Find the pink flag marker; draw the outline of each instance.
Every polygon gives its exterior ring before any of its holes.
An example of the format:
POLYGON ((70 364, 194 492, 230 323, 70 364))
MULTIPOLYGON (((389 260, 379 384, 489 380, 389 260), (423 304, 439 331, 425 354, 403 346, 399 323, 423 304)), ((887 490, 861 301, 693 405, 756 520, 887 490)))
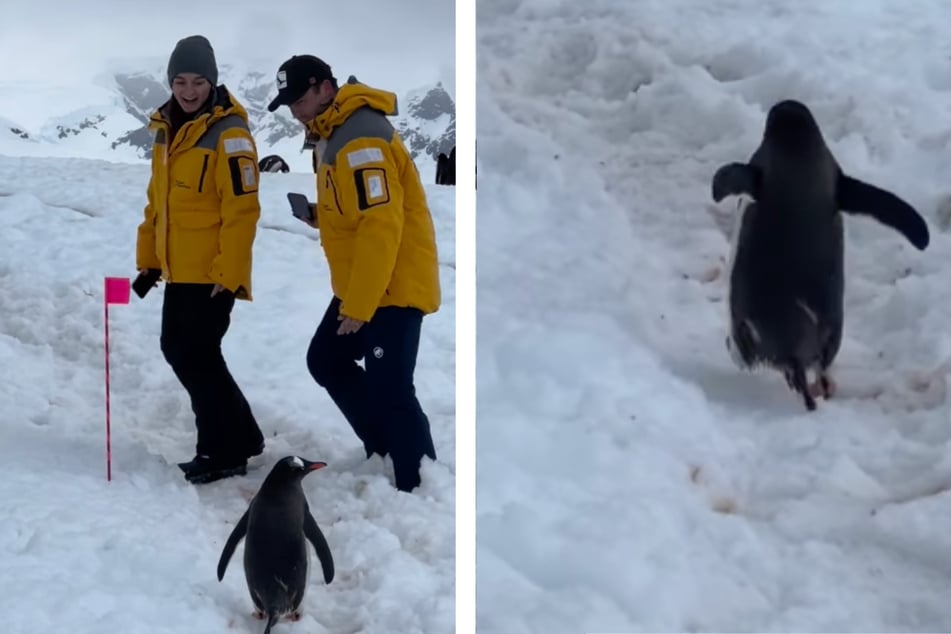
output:
POLYGON ((129 278, 106 277, 104 283, 105 337, 105 377, 106 395, 105 399, 106 407, 106 448, 107 470, 107 481, 111 481, 111 430, 110 397, 109 340, 109 304, 128 304, 130 299, 130 290, 131 286, 129 278))

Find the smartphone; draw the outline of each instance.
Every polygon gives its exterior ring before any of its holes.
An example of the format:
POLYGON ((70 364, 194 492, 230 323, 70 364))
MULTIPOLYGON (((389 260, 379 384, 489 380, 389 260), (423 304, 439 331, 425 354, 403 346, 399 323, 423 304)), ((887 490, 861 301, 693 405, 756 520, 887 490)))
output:
POLYGON ((132 284, 132 288, 140 298, 144 298, 149 291, 156 285, 161 276, 161 270, 157 269, 148 269, 147 271, 138 275, 132 284))
POLYGON ((288 192, 287 197, 291 207, 292 214, 296 217, 312 225, 315 225, 314 207, 303 194, 288 192))

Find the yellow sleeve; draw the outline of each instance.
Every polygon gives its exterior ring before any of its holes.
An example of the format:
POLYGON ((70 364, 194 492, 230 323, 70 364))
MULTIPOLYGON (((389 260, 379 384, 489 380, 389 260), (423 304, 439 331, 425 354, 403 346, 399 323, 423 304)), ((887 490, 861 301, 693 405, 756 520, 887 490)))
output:
POLYGON ((146 269, 161 269, 156 250, 155 219, 154 196, 153 192, 154 182, 154 177, 149 180, 147 191, 147 203, 144 210, 144 221, 139 225, 137 233, 136 256, 136 266, 137 270, 146 269))
POLYGON ((221 201, 221 226, 219 236, 219 252, 213 261, 210 276, 214 281, 230 291, 237 292, 244 279, 250 279, 253 244, 260 215, 258 162, 255 144, 247 129, 236 127, 222 133, 217 146, 216 185, 221 201))
POLYGON ((356 234, 350 279, 342 300, 340 311, 344 316, 368 322, 378 307, 391 280, 404 226, 403 192, 391 149, 385 141, 377 139, 361 139, 348 144, 338 153, 335 168, 342 205, 361 214, 356 234))

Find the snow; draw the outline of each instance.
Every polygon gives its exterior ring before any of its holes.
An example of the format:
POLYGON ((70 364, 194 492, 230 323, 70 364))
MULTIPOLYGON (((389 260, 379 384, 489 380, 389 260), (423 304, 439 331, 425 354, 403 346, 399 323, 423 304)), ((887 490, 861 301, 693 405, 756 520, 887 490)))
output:
POLYGON ((313 174, 262 174, 262 215, 255 244, 254 302, 237 302, 223 353, 266 435, 268 446, 247 475, 197 487, 187 483, 174 462, 193 457, 195 434, 187 396, 161 356, 159 338, 162 286, 125 306, 110 306, 113 481, 106 482, 102 278, 134 274, 135 229, 141 218, 149 166, 84 159, 3 157, 0 163, 0 396, 5 405, 0 416, 0 603, 4 632, 261 632, 264 624, 253 620, 238 547, 222 583, 214 574, 223 544, 273 464, 288 454, 329 463, 302 482, 315 518, 328 539, 337 569, 331 585, 311 574, 301 623, 276 625, 275 632, 448 632, 454 625, 455 450, 454 429, 455 309, 454 189, 427 185, 437 231, 443 299, 441 310, 424 320, 416 379, 418 395, 430 419, 439 461, 424 461, 422 487, 407 495, 392 486, 392 465, 377 458, 365 462, 362 447, 326 393, 310 378, 305 361, 306 348, 330 298, 329 276, 317 233, 292 218, 284 193, 295 190, 314 198, 313 174))
POLYGON ((478 112, 477 629, 487 634, 630 631, 949 631, 951 622, 946 600, 951 574, 951 432, 947 401, 951 360, 948 218, 948 142, 951 137, 951 45, 941 28, 951 16, 947 3, 685 0, 646 1, 484 0, 478 3, 478 112), (776 372, 742 373, 726 351, 725 267, 730 245, 713 218, 736 201, 712 209, 709 183, 719 164, 747 160, 759 141, 768 107, 787 96, 810 106, 845 172, 896 192, 923 213, 933 233, 928 251, 918 252, 897 233, 866 218, 847 217, 845 341, 833 369, 840 393, 810 414, 776 372))

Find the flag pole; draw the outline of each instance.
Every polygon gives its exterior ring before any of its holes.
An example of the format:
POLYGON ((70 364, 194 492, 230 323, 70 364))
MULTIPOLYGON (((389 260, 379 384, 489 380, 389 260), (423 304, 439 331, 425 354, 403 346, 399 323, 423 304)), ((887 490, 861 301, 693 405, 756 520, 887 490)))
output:
POLYGON ((107 472, 107 481, 111 481, 111 424, 110 401, 110 381, 109 350, 109 283, 107 278, 104 284, 104 312, 105 334, 105 382, 106 392, 105 396, 106 414, 106 450, 107 472))
POLYGON ((109 321, 109 304, 128 304, 130 297, 130 278, 114 278, 106 277, 104 283, 104 318, 105 340, 105 384, 106 392, 105 396, 106 414, 106 446, 107 480, 111 482, 111 433, 110 390, 110 378, 109 321))

